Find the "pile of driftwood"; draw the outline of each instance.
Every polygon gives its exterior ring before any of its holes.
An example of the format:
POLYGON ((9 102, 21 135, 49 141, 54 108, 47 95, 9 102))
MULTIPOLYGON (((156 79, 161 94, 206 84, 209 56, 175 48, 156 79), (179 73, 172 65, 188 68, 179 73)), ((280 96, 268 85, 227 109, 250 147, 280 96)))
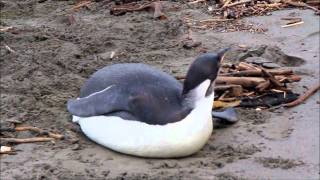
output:
MULTIPOLYGON (((271 11, 278 10, 285 8, 292 7, 305 8, 313 10, 316 14, 320 14, 319 8, 320 4, 320 1, 314 0, 300 1, 302 0, 262 0, 258 1, 254 0, 221 0, 217 6, 219 7, 217 8, 210 8, 209 11, 211 11, 218 15, 222 15, 226 18, 230 18, 232 19, 239 18, 245 16, 260 15, 264 15, 269 12, 271 11)), ((204 2, 206 1, 201 1, 204 2)))
MULTIPOLYGON (((259 65, 243 62, 236 64, 224 64, 221 69, 220 73, 216 80, 214 108, 223 108, 239 106, 242 107, 267 108, 280 105, 287 107, 291 107, 299 104, 310 96, 320 88, 319 84, 309 90, 303 95, 299 97, 298 94, 293 93, 291 89, 287 87, 287 84, 300 81, 301 77, 295 74, 291 69, 283 68, 273 68, 267 69, 259 65)), ((186 77, 175 77, 178 79, 183 79, 186 77)))

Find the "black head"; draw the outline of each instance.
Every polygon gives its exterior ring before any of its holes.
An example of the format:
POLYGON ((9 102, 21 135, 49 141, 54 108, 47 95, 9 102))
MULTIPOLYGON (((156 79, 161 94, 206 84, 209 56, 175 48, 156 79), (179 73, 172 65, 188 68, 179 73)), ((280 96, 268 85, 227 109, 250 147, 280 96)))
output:
MULTIPOLYGON (((217 77, 219 72, 219 70, 221 61, 225 52, 229 50, 229 48, 227 48, 222 50, 217 53, 206 53, 198 57, 191 65, 188 71, 186 78, 184 82, 183 93, 183 95, 188 93, 188 92, 196 87, 206 80, 208 79, 211 80, 211 85, 217 77)), ((211 94, 212 90, 211 89, 208 93, 208 90, 206 95, 207 95, 211 94)), ((212 88, 210 84, 209 90, 211 88, 212 88)))

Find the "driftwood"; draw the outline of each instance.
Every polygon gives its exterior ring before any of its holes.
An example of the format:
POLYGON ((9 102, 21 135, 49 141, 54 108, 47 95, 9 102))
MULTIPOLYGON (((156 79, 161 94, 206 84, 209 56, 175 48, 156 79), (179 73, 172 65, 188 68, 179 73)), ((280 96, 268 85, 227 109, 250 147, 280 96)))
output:
POLYGON ((290 27, 298 25, 305 23, 302 21, 298 22, 287 24, 280 27, 284 28, 290 27))
MULTIPOLYGON (((263 74, 261 70, 246 70, 244 71, 234 72, 221 74, 221 76, 262 76, 263 74)), ((272 75, 289 75, 293 74, 293 71, 291 70, 284 69, 286 70, 279 69, 276 69, 272 70, 265 70, 268 72, 272 75)))
POLYGON ((242 4, 251 2, 252 1, 254 0, 242 0, 244 1, 240 1, 233 3, 225 5, 223 8, 227 8, 242 4))
POLYGON ((194 1, 188 2, 189 5, 194 4, 205 2, 208 0, 196 0, 194 1))
POLYGON ((241 70, 255 70, 259 71, 260 69, 256 67, 251 64, 249 64, 244 62, 240 62, 238 65, 238 69, 241 70))
POLYGON ((87 7, 87 9, 89 5, 93 3, 92 1, 88 0, 84 1, 82 1, 78 3, 71 8, 72 11, 74 11, 78 10, 83 7, 87 7))
POLYGON ((233 97, 237 97, 241 96, 241 95, 243 91, 243 89, 241 85, 222 85, 218 86, 215 86, 214 91, 216 92, 220 92, 225 91, 225 92, 229 91, 229 95, 233 97))
POLYGON ((240 85, 245 88, 250 88, 255 87, 259 84, 266 81, 265 80, 265 79, 257 77, 227 77, 221 76, 217 78, 216 81, 217 84, 231 84, 240 85))
POLYGON ((291 107, 301 104, 303 102, 316 92, 320 89, 320 84, 319 84, 315 86, 310 89, 304 94, 299 97, 299 98, 292 102, 288 103, 283 106, 287 107, 291 107))
POLYGON ((309 5, 303 2, 296 2, 289 0, 286 0, 282 1, 283 3, 288 4, 292 6, 299 7, 304 7, 310 9, 311 9, 317 13, 317 15, 320 11, 320 10, 315 7, 309 5))
POLYGON ((17 127, 16 126, 15 131, 24 131, 28 130, 36 132, 40 134, 47 134, 49 137, 57 139, 61 139, 65 137, 62 135, 49 132, 47 132, 43 130, 39 129, 41 128, 27 126, 23 126, 21 127, 17 127))
POLYGON ((140 11, 148 9, 153 9, 154 11, 154 18, 157 19, 167 19, 167 18, 162 11, 162 6, 161 2, 150 2, 152 3, 147 3, 140 5, 133 4, 129 4, 117 6, 111 8, 110 13, 114 15, 122 15, 126 13, 127 12, 140 11))
POLYGON ((280 81, 278 82, 284 83, 288 83, 297 82, 301 80, 301 77, 297 75, 291 75, 287 76, 279 75, 280 76, 275 76, 276 79, 280 81))
POLYGON ((259 92, 263 92, 264 91, 269 87, 270 87, 270 84, 271 86, 270 80, 268 80, 259 84, 255 87, 259 92))
POLYGON ((0 28, 0 32, 5 32, 10 30, 14 28, 11 26, 8 27, 0 28))
POLYGON ((261 69, 262 72, 264 76, 268 78, 272 84, 273 84, 277 87, 282 87, 282 84, 271 74, 264 69, 261 69))
POLYGON ((0 149, 0 154, 7 154, 12 155, 16 154, 15 150, 11 147, 7 146, 1 146, 0 149))
POLYGON ((1 143, 27 143, 42 142, 54 141, 54 138, 40 137, 35 137, 33 138, 22 138, 24 139, 16 138, 0 138, 1 143))

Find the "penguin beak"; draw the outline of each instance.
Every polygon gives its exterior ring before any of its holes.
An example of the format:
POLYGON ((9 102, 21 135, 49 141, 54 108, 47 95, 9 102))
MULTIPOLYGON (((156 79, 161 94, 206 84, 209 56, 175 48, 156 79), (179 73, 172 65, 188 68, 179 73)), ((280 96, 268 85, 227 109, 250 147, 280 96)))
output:
POLYGON ((222 63, 224 58, 225 53, 231 49, 230 47, 226 48, 225 48, 219 51, 217 54, 219 58, 219 62, 222 63))

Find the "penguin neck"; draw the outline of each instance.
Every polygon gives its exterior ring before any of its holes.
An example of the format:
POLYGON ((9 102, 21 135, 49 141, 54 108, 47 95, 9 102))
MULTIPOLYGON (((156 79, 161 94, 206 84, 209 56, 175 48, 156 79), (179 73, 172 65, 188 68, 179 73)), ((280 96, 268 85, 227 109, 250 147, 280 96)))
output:
POLYGON ((193 89, 182 95, 183 101, 182 99, 183 105, 184 106, 193 109, 198 106, 199 106, 201 102, 205 99, 209 97, 213 97, 213 93, 212 91, 210 95, 207 94, 208 88, 210 88, 211 82, 208 78, 193 89))

